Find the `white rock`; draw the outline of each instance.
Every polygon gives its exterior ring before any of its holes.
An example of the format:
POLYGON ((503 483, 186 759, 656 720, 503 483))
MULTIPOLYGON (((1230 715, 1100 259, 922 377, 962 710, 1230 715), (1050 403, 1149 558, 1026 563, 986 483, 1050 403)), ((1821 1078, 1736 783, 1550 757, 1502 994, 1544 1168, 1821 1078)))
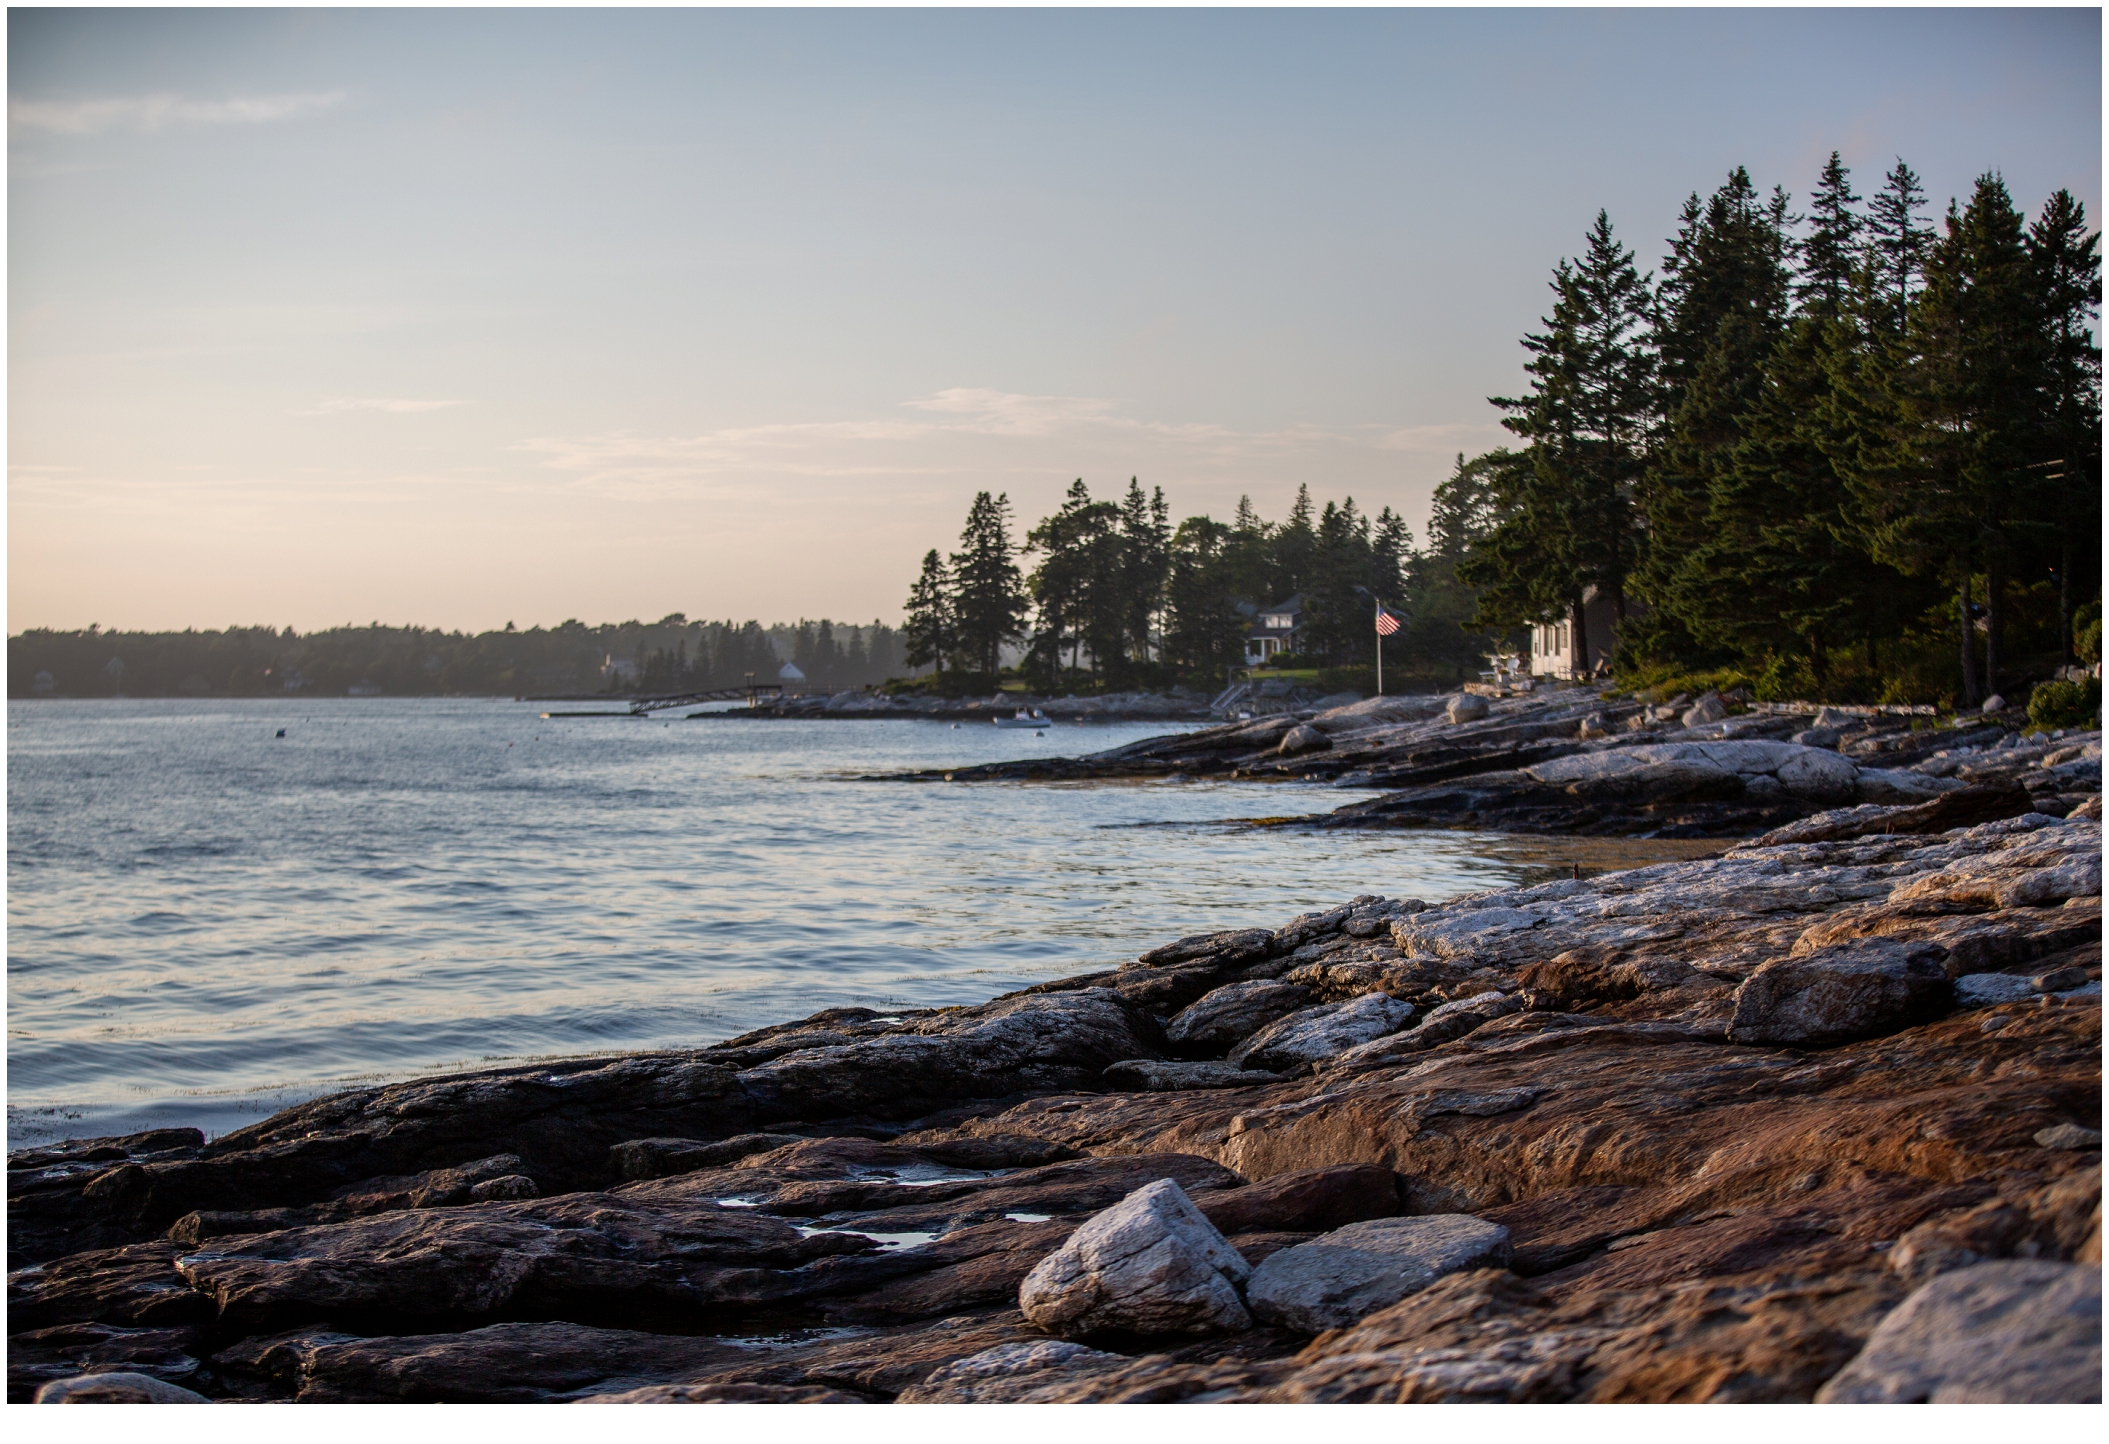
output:
POLYGON ((1147 1334, 1227 1332, 1249 1328, 1251 1321, 1236 1288, 1250 1276, 1250 1267, 1171 1179, 1150 1183, 1089 1220, 1029 1273, 1020 1287, 1020 1306, 1028 1321, 1051 1332, 1072 1336, 1117 1328, 1147 1334))
POLYGON ((1241 1067, 1281 1071, 1321 1061, 1357 1045, 1402 1029, 1415 1013, 1412 1005, 1379 993, 1369 993, 1342 1003, 1308 1008, 1281 1018, 1258 1031, 1230 1053, 1228 1061, 1241 1067))
POLYGON ((1246 1294, 1254 1314, 1262 1320, 1310 1333, 1351 1324, 1414 1293, 1447 1274, 1470 1268, 1506 1267, 1511 1253, 1508 1229, 1468 1215, 1433 1215, 1419 1217, 1382 1219, 1353 1224, 1269 1256, 1254 1273, 1246 1294))
POLYGON ((1483 719, 1489 714, 1490 706, 1486 699, 1475 694, 1463 693, 1451 699, 1446 708, 1449 721, 1454 724, 1483 719))
POLYGON ((2036 1260, 2009 1260, 1979 1264, 1939 1275, 1909 1296, 1883 1320, 1858 1356, 1817 1392, 1818 1403, 2099 1403, 2101 1399, 2101 1274, 2099 1266, 2036 1260))
POLYGON ((1954 983, 1957 1006, 1966 1009, 1988 1007, 2017 1002, 2032 1001, 2038 992, 2027 977, 1987 973, 1962 975, 1954 983))
POLYGON ((1995 693, 1983 702, 1982 712, 1989 715, 2003 710, 2007 705, 2003 695, 1995 693))
POLYGON ((1727 715, 1727 708, 1717 692, 1710 690, 1682 714, 1681 721, 1685 727, 1694 727, 1721 720, 1727 715))

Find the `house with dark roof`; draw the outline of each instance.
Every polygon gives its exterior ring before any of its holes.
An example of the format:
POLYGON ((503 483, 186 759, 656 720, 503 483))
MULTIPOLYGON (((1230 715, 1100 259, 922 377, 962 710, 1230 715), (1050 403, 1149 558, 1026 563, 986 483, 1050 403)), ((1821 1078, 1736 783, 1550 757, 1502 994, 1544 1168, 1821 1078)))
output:
POLYGON ((1282 653, 1298 651, 1304 623, 1304 596, 1299 593, 1276 605, 1259 608, 1254 614, 1246 640, 1246 660, 1249 665, 1256 665, 1282 653))

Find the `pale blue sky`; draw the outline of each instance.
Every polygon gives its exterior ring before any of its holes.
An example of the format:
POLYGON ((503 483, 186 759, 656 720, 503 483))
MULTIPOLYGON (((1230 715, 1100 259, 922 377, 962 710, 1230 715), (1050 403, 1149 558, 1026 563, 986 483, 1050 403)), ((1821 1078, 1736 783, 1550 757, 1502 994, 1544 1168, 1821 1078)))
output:
POLYGON ((1403 510, 1417 529, 1452 456, 1502 439, 1485 399, 1521 384, 1519 337, 1546 308, 1545 278, 1601 207, 1652 269, 1687 191, 1712 189, 1735 164, 1802 197, 1834 146, 1864 195, 1902 154, 1940 207, 1996 167, 2028 213, 2068 186, 2100 224, 2101 16, 2095 11, 9 12, 9 627, 417 622, 458 628, 663 615, 894 617, 923 550, 951 544, 975 489, 1008 490, 1029 523, 1077 476, 1110 493, 1135 474, 1167 489, 1176 512, 1226 515, 1241 491, 1278 517, 1298 486, 1403 510))

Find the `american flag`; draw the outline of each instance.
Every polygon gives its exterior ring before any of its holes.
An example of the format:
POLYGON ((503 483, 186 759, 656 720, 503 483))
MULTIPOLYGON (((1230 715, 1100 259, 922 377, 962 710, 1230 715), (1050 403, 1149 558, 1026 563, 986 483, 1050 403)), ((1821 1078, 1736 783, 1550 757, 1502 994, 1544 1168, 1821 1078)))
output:
POLYGON ((1383 636, 1393 635, 1400 630, 1403 621, 1399 616, 1380 604, 1377 610, 1375 622, 1375 629, 1378 635, 1383 636))

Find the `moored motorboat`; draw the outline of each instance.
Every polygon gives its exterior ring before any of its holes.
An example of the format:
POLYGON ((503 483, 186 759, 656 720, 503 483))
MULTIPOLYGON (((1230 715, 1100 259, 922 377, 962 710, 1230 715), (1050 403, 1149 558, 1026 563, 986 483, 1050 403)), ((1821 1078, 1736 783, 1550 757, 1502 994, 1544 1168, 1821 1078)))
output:
POLYGON ((1036 709, 1029 712, 1024 709, 1020 709, 1010 718, 1000 717, 993 719, 993 725, 998 728, 1043 729, 1054 725, 1045 715, 1036 709))

